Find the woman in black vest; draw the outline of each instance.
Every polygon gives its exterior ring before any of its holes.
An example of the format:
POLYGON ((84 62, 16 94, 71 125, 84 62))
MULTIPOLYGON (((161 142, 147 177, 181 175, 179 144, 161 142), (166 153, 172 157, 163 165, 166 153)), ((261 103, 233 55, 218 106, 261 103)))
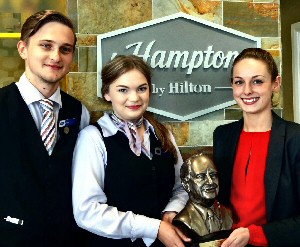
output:
POLYGON ((73 205, 75 218, 78 225, 91 232, 88 242, 88 246, 126 247, 137 246, 177 246, 184 247, 183 241, 189 241, 171 222, 176 213, 184 207, 188 197, 181 185, 179 173, 182 162, 182 158, 171 133, 161 124, 145 113, 149 103, 151 88, 151 69, 142 59, 136 56, 131 55, 127 56, 117 56, 102 69, 102 96, 108 101, 112 103, 113 112, 104 114, 95 124, 87 127, 80 133, 74 153, 73 166, 73 205))

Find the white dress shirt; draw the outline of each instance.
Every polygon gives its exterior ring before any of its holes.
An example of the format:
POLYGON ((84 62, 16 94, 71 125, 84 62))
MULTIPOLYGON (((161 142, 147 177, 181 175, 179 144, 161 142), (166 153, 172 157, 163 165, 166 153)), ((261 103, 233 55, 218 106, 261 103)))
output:
MULTIPOLYGON (((107 152, 101 135, 99 131, 96 127, 91 125, 83 129, 80 133, 74 150, 72 174, 73 184, 73 210, 76 222, 81 227, 91 232, 101 236, 118 239, 123 238, 129 238, 133 241, 138 238, 142 238, 145 244, 149 246, 154 242, 157 236, 161 220, 135 214, 132 211, 122 212, 116 208, 106 204, 107 198, 104 192, 104 188, 105 168, 107 164, 107 152)), ((183 209, 188 199, 188 195, 181 185, 180 174, 181 165, 183 161, 180 153, 173 137, 170 132, 172 141, 177 149, 178 159, 177 164, 174 164, 175 170, 175 183, 173 189, 173 196, 170 200, 164 211, 173 211, 178 212, 183 209)), ((101 127, 105 138, 116 134, 118 130, 106 112, 105 115, 98 120, 98 123, 101 127)), ((147 120, 148 128, 154 133, 153 128, 147 120)), ((119 193, 123 193, 121 187, 119 193)))
MULTIPOLYGON (((24 73, 23 73, 19 80, 16 84, 21 95, 28 107, 34 120, 38 130, 40 132, 43 115, 42 108, 41 110, 39 100, 46 98, 38 91, 38 89, 31 84, 24 73)), ((60 86, 49 99, 54 102, 54 111, 56 122, 56 131, 58 127, 57 121, 59 110, 62 106, 61 96, 60 91, 60 86)), ((86 107, 82 103, 82 112, 80 124, 79 128, 82 129, 88 125, 90 120, 90 115, 86 107)), ((58 134, 55 141, 56 142, 59 137, 58 134)))

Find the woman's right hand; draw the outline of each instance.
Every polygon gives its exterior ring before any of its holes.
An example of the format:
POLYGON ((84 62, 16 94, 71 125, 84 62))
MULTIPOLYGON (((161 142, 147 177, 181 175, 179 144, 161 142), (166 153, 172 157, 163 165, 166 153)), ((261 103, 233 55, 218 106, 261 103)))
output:
POLYGON ((161 222, 158 233, 158 239, 167 247, 185 247, 184 243, 182 242, 189 242, 192 240, 191 239, 185 236, 178 228, 166 221, 161 221, 161 222))

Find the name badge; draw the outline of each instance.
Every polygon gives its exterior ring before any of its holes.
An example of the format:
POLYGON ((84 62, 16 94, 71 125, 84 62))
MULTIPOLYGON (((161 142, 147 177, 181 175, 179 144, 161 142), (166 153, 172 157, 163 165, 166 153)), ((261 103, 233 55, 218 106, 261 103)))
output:
POLYGON ((76 118, 72 118, 72 119, 61 120, 59 123, 59 127, 64 127, 71 126, 75 125, 76 121, 77 121, 76 118))

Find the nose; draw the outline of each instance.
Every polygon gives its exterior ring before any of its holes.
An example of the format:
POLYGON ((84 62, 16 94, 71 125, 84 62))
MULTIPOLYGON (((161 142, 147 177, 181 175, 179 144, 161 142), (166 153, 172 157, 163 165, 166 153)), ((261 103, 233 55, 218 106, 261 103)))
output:
POLYGON ((246 95, 250 95, 252 92, 252 86, 251 82, 247 82, 246 84, 245 82, 244 94, 246 95))
POLYGON ((138 93, 136 91, 132 91, 134 92, 131 92, 129 96, 129 100, 134 102, 138 101, 139 97, 138 93))
POLYGON ((212 185, 213 181, 208 171, 207 171, 206 175, 207 181, 210 185, 211 183, 212 185))
POLYGON ((60 61, 61 57, 60 56, 60 50, 59 49, 55 49, 53 50, 52 50, 50 54, 50 58, 51 60, 56 62, 60 61))

